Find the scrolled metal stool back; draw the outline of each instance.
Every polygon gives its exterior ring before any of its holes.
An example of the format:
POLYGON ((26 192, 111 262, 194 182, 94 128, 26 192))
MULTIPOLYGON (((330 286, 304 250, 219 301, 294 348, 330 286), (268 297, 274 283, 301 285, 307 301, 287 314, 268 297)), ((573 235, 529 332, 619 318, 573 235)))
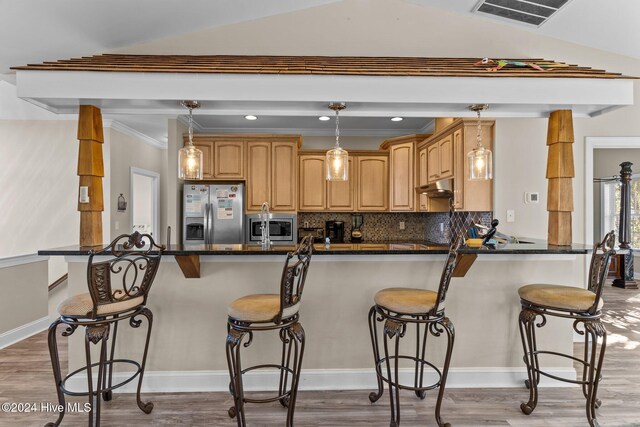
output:
POLYGON ((87 271, 87 278, 89 290, 93 303, 91 318, 95 319, 98 315, 98 308, 105 305, 122 302, 143 296, 142 304, 146 304, 146 300, 160 263, 161 257, 165 247, 157 244, 149 234, 142 234, 136 231, 130 235, 122 234, 115 239, 105 248, 90 252, 87 271), (112 255, 107 261, 94 262, 95 255, 112 255), (119 279, 121 285, 115 285, 119 279))
POLYGON ((282 273, 280 291, 280 310, 275 320, 278 324, 282 319, 283 311, 288 308, 300 303, 313 250, 313 240, 312 236, 306 236, 301 242, 294 252, 288 253, 282 273))
POLYGON ((463 245, 464 239, 463 235, 459 235, 452 241, 442 273, 438 289, 437 302, 429 314, 431 315, 435 315, 444 309, 445 301, 452 275, 458 260, 458 250, 463 245))
POLYGON ((616 235, 614 229, 606 234, 602 242, 595 243, 590 265, 588 283, 588 289, 597 295, 592 306, 588 311, 591 315, 596 313, 603 289, 604 283, 608 274, 612 255, 613 257, 616 253, 615 249, 616 235))

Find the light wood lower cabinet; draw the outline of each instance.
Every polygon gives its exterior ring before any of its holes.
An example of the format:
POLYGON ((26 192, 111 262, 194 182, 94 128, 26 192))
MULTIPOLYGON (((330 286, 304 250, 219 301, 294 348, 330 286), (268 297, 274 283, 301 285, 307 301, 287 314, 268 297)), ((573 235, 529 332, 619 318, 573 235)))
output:
POLYGON ((384 211, 388 210, 388 156, 361 156, 356 159, 357 180, 358 184, 357 191, 357 205, 356 210, 361 211, 384 211))

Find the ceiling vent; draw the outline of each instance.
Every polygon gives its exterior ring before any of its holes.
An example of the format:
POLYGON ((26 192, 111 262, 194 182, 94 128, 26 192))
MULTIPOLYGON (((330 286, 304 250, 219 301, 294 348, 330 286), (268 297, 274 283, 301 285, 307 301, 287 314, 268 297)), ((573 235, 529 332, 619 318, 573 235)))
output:
POLYGON ((475 8, 474 12, 492 15, 501 18, 519 22, 534 26, 540 26, 550 18, 560 9, 566 5, 570 0, 481 0, 475 8))

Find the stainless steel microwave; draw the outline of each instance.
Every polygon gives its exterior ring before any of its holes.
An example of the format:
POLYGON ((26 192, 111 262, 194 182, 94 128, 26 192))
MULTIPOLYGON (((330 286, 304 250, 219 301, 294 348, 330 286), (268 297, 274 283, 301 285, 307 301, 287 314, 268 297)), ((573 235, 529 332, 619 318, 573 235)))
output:
MULTIPOLYGON (((291 214, 271 213, 269 220, 269 232, 272 245, 293 245, 297 244, 297 214, 291 214)), ((260 214, 246 214, 247 234, 246 244, 261 244, 261 230, 262 222, 260 214)))

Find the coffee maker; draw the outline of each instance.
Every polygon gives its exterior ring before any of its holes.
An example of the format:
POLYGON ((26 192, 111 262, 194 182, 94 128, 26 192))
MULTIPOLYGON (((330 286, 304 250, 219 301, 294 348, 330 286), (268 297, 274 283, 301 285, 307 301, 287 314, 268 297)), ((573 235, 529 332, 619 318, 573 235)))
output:
POLYGON ((326 231, 325 236, 329 238, 331 243, 344 243, 344 221, 326 221, 325 225, 326 231))
POLYGON ((361 243, 363 239, 363 234, 362 230, 363 222, 363 216, 360 214, 354 214, 352 217, 351 243, 361 243))

